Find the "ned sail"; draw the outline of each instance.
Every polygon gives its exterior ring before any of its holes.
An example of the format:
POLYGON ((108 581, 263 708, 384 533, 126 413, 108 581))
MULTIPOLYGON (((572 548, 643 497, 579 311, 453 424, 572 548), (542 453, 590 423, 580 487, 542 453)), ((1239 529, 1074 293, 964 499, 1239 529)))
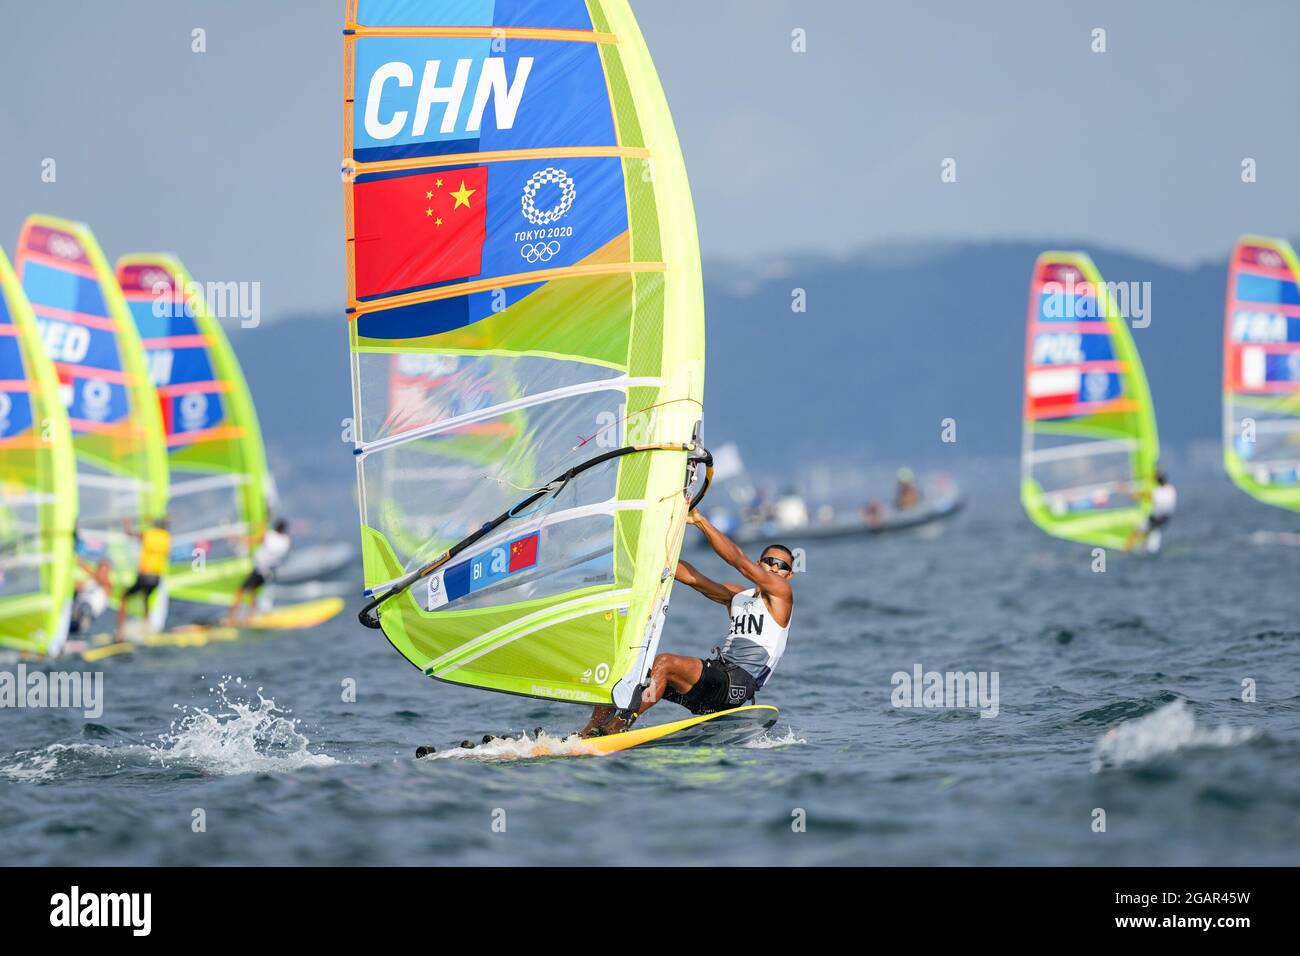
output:
POLYGON ((151 384, 139 336, 111 267, 87 225, 49 216, 33 215, 22 226, 16 257, 18 272, 57 375, 72 432, 79 497, 77 528, 85 550, 109 559, 115 588, 124 588, 135 576, 138 547, 122 525, 142 526, 164 516, 167 504, 167 462, 157 395, 151 384))
POLYGON ((46 355, 34 315, 6 255, 0 249, 0 646, 40 655, 57 656, 67 636, 73 589, 75 564, 73 534, 77 505, 74 457, 71 434, 54 366, 46 355))

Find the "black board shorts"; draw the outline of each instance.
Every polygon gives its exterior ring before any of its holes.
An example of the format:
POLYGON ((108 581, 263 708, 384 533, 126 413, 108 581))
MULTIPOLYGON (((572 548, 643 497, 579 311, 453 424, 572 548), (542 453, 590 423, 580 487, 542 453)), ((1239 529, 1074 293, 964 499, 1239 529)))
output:
POLYGON ((718 658, 702 659, 703 668, 700 679, 685 694, 670 688, 663 694, 663 699, 681 705, 697 716, 705 715, 740 706, 753 699, 758 690, 757 681, 739 665, 718 658))
POLYGON ((147 601, 158 587, 160 583, 160 576, 140 574, 132 585, 123 595, 123 600, 138 594, 143 596, 147 601))
POLYGON ((267 577, 260 570, 255 568, 246 578, 240 588, 245 591, 256 591, 263 587, 267 582, 267 577))

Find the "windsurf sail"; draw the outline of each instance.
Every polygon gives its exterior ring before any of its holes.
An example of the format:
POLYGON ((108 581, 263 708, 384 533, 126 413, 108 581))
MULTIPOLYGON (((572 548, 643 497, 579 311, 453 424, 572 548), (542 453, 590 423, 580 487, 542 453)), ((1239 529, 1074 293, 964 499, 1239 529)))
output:
POLYGON ((1111 292, 1090 258, 1083 253, 1045 252, 1035 263, 1030 293, 1025 364, 1021 499, 1029 518, 1050 535, 1105 547, 1126 548, 1147 518, 1159 452, 1155 417, 1146 377, 1131 334, 1111 292))
POLYGON ((1225 316, 1223 425, 1225 469, 1238 487, 1262 502, 1300 512, 1300 260, 1287 240, 1245 235, 1235 245, 1229 270, 1225 316))
POLYGON ((90 229, 85 224, 34 214, 22 226, 16 258, 18 272, 57 375, 71 428, 75 452, 79 505, 77 528, 85 558, 105 557, 110 561, 114 586, 120 588, 135 577, 138 543, 125 532, 124 520, 139 527, 165 515, 167 503, 167 462, 157 395, 150 381, 140 338, 112 270, 90 229))
POLYGON ((351 0, 346 11, 344 149, 348 308, 365 583, 371 600, 361 615, 427 676, 468 686, 561 701, 631 705, 657 645, 684 530, 687 476, 705 461, 698 443, 704 376, 704 323, 698 240, 684 163, 659 78, 626 0, 496 0, 351 0))
POLYGON ((169 511, 173 550, 167 585, 171 599, 228 605, 252 568, 249 542, 265 530, 267 519, 267 468, 262 437, 252 398, 236 356, 218 319, 208 312, 203 292, 177 258, 167 254, 133 254, 118 259, 115 273, 142 340, 152 382, 158 393, 170 470, 169 511))
POLYGON ((54 368, 45 353, 32 311, 6 255, 0 249, 0 645, 39 655, 57 655, 66 637, 73 592, 75 562, 73 536, 77 497, 72 439, 54 368))

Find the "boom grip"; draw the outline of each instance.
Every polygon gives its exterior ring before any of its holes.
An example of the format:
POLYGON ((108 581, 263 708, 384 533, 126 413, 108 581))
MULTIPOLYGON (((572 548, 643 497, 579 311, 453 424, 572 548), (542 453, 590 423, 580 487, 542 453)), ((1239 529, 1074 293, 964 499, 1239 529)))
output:
POLYGON ((689 510, 695 510, 705 496, 712 480, 713 474, 713 456, 704 446, 698 446, 696 451, 692 452, 687 460, 692 464, 701 463, 705 464, 705 476, 700 488, 691 501, 689 510))

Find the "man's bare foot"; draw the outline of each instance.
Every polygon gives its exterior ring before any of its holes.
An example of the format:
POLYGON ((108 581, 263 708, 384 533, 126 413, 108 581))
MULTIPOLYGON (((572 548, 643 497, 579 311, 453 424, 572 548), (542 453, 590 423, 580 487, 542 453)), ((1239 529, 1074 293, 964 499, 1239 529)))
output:
POLYGON ((607 705, 598 705, 593 710, 591 717, 585 726, 577 732, 577 736, 584 738, 591 736, 616 712, 614 707, 607 705))
POLYGON ((624 732, 630 728, 635 719, 622 716, 616 712, 594 727, 589 727, 580 732, 579 736, 585 738, 596 736, 607 736, 624 732))

